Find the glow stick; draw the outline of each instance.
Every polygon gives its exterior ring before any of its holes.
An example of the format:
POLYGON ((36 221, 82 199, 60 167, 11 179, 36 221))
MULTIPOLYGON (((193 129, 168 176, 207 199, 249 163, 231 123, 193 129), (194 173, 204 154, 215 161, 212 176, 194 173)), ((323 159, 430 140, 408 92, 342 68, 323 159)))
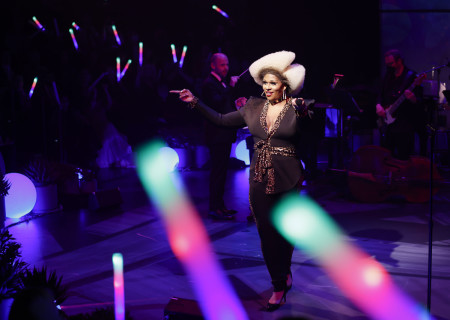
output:
POLYGON ((174 63, 177 63, 178 60, 177 59, 175 45, 173 44, 171 44, 171 48, 172 52, 173 60, 174 63))
POLYGON ((182 68, 184 62, 185 54, 186 56, 187 46, 183 46, 183 49, 179 64, 179 67, 182 68))
POLYGON ((411 300, 397 288, 382 265, 345 239, 344 235, 336 224, 320 206, 306 196, 291 195, 286 198, 274 209, 272 219, 277 230, 292 244, 300 247, 320 262, 323 267, 330 277, 347 296, 362 310, 373 319, 382 320, 396 320, 400 319, 417 320, 432 319, 425 310, 411 300))
POLYGON ((38 79, 39 78, 35 77, 32 84, 31 88, 29 92, 29 98, 31 98, 34 92, 34 90, 36 86, 38 79))
POLYGON ((45 29, 37 19, 34 15, 32 18, 32 19, 37 26, 40 30, 45 31, 45 29))
POLYGON ((112 29, 117 43, 120 45, 121 45, 121 43, 120 38, 116 29, 115 25, 112 25, 112 29))
POLYGON ((170 245, 175 255, 185 267, 191 278, 205 319, 222 320, 229 319, 238 320, 249 319, 227 278, 222 271, 209 242, 208 235, 198 214, 186 195, 178 172, 168 172, 172 169, 167 158, 167 153, 161 150, 166 146, 160 141, 155 141, 137 149, 136 156, 137 171, 145 190, 158 209, 164 222, 170 245))
POLYGON ((81 29, 80 28, 75 22, 72 22, 72 26, 77 30, 81 29))
POLYGON ((114 298, 115 320, 125 320, 125 307, 124 290, 123 267, 123 257, 121 253, 114 253, 112 256, 113 267, 114 273, 114 298))
POLYGON ((119 82, 121 77, 120 66, 120 57, 117 57, 116 60, 116 71, 117 81, 119 82))
POLYGON ((143 64, 143 42, 139 42, 139 65, 142 66, 143 64))
POLYGON ((77 51, 78 49, 78 44, 76 39, 72 28, 69 29, 69 30, 74 46, 77 51))
POLYGON ((223 16, 227 18, 229 18, 228 14, 226 13, 218 7, 215 5, 213 5, 212 8, 216 11, 218 12, 223 16))
POLYGON ((128 68, 132 61, 133 60, 129 59, 126 64, 123 70, 120 75, 120 79, 122 79, 126 72, 128 68))
POLYGON ((54 91, 55 97, 56 100, 59 107, 61 107, 61 103, 60 99, 56 85, 57 84, 53 81, 52 83, 54 91))

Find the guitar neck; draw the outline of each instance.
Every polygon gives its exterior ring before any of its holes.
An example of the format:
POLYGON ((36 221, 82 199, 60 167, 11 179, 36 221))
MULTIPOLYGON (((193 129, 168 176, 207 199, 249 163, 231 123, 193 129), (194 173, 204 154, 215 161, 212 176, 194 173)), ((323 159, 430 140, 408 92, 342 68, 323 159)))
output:
POLYGON ((390 106, 390 112, 391 114, 395 112, 398 107, 403 103, 406 98, 405 95, 405 91, 410 90, 408 91, 412 91, 417 85, 416 81, 414 81, 408 88, 404 90, 400 97, 390 106))

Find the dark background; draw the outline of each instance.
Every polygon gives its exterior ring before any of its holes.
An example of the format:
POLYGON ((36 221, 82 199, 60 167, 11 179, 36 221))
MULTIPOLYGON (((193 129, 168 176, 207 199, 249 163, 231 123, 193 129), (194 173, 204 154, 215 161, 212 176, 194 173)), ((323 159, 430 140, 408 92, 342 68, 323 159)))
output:
MULTIPOLYGON (((328 102, 327 90, 335 73, 344 74, 340 87, 351 92, 364 112, 358 128, 372 129, 373 121, 374 98, 380 76, 380 10, 378 1, 335 1, 331 0, 311 1, 270 1, 266 0, 216 1, 197 0, 191 1, 94 0, 70 1, 43 0, 6 2, 2 10, 0 48, 2 52, 2 64, 14 74, 13 78, 2 75, 2 92, 20 90, 27 95, 34 77, 39 76, 39 81, 33 98, 19 106, 20 98, 2 97, 2 137, 16 142, 16 148, 56 158, 60 157, 62 147, 67 161, 88 165, 102 143, 95 128, 82 126, 77 119, 89 116, 85 111, 88 101, 83 92, 83 81, 91 83, 104 72, 109 71, 111 76, 103 81, 113 99, 112 107, 107 110, 107 118, 126 136, 133 147, 155 135, 164 136, 169 143, 182 144, 199 140, 200 120, 167 92, 171 89, 190 88, 197 93, 201 79, 208 73, 210 54, 221 50, 230 57, 230 75, 240 75, 253 61, 266 54, 281 50, 289 50, 296 53, 296 61, 306 67, 306 80, 302 96, 321 102, 328 102), (121 57, 122 69, 129 58, 134 60, 121 83, 114 82, 115 57, 121 57), (189 46, 182 70, 173 64, 170 46, 176 44, 178 60, 184 45, 189 46), (82 29, 75 31, 80 50, 75 51, 68 30, 74 20, 82 29), (61 99, 67 102, 62 111, 51 91, 53 81, 57 86, 61 99), (139 41, 144 42, 144 68, 140 68, 137 62, 139 41), (123 45, 118 47, 111 29, 112 24, 116 25, 123 45), (228 20, 212 9, 213 3, 230 15, 228 20), (30 19, 36 17, 47 30, 39 31, 30 19), (148 75, 147 82, 142 81, 144 73, 148 75)), ((246 73, 238 84, 239 93, 244 96, 259 95, 261 90, 246 73)))

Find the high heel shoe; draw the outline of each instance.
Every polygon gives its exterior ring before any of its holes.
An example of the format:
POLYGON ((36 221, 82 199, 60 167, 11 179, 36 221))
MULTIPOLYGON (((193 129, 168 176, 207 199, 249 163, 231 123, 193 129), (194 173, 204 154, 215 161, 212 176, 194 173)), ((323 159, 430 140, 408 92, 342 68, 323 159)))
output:
POLYGON ((286 297, 288 290, 288 288, 286 288, 283 293, 283 295, 278 304, 273 304, 269 302, 268 303, 266 307, 266 311, 268 312, 272 312, 278 309, 282 304, 286 302, 286 297))
POLYGON ((292 273, 293 272, 289 271, 289 276, 290 274, 291 281, 290 285, 287 285, 286 289, 286 293, 290 290, 291 290, 293 284, 293 280, 292 273))

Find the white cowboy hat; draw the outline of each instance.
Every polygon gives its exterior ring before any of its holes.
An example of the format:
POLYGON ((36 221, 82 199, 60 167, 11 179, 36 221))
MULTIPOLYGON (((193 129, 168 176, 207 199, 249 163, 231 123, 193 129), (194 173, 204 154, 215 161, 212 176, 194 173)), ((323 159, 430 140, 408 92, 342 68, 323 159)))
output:
POLYGON ((287 83, 289 87, 289 94, 294 95, 298 93, 302 89, 305 76, 305 68, 299 64, 291 64, 295 58, 295 53, 288 51, 281 51, 269 54, 257 60, 250 65, 249 71, 256 83, 262 86, 263 84, 260 78, 260 72, 263 70, 268 68, 276 70, 282 74, 287 79, 287 83))

